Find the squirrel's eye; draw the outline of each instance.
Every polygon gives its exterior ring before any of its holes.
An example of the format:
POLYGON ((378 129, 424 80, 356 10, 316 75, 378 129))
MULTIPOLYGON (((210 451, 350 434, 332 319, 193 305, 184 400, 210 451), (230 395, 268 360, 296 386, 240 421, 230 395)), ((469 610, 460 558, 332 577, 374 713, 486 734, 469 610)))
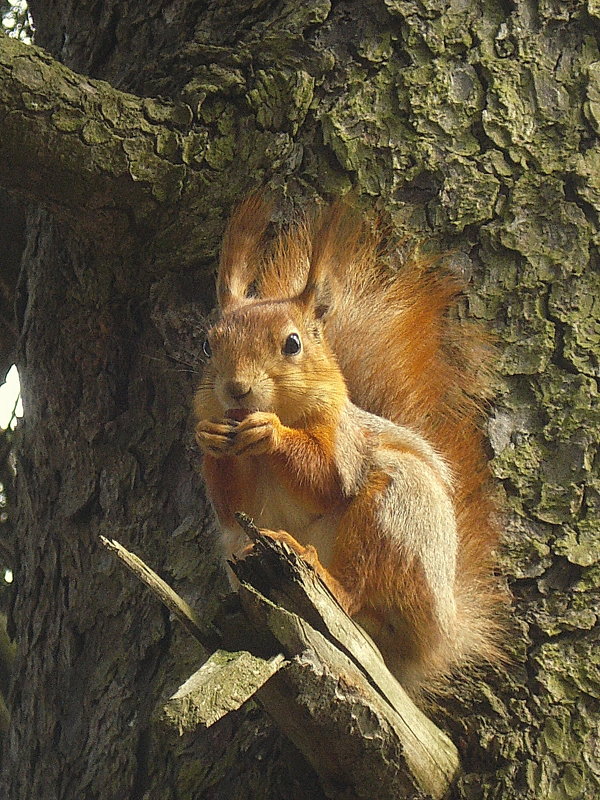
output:
POLYGON ((297 333, 291 333, 287 338, 284 345, 283 350, 284 355, 294 355, 300 352, 302 346, 300 338, 297 333))
POLYGON ((202 345, 202 349, 204 354, 209 359, 212 355, 212 350, 208 339, 205 339, 202 345))

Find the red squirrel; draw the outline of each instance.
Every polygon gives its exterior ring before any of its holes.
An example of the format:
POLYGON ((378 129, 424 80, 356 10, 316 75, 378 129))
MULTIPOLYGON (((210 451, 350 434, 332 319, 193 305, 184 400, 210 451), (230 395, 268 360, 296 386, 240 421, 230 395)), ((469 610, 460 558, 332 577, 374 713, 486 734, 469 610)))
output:
POLYGON ((373 638, 389 668, 410 694, 435 690, 461 663, 496 655, 494 618, 500 601, 493 574, 493 551, 497 541, 481 429, 481 402, 488 392, 485 364, 486 339, 475 324, 461 322, 450 312, 460 289, 457 279, 428 263, 392 270, 382 262, 378 237, 351 207, 341 201, 327 209, 316 224, 300 223, 265 245, 264 239, 272 209, 259 196, 251 196, 235 211, 224 236, 217 282, 219 318, 202 345, 207 361, 194 402, 196 439, 203 454, 203 475, 222 533, 226 558, 242 553, 248 542, 233 516, 238 510, 247 513, 267 534, 284 540, 313 566, 344 608, 373 638))

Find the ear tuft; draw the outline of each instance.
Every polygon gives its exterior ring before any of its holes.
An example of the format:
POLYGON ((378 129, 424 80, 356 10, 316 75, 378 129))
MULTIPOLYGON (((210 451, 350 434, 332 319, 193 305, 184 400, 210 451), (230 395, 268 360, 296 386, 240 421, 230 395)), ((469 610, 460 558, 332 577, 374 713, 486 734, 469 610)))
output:
POLYGON ((314 302, 315 295, 319 298, 318 302, 320 305, 322 296, 329 293, 326 287, 343 268, 349 251, 362 230, 362 221, 347 199, 340 199, 325 209, 317 220, 311 242, 310 263, 305 286, 299 297, 302 303, 314 302))
POLYGON ((252 293, 252 286, 256 287, 257 267, 260 258, 264 233, 270 221, 273 203, 261 193, 254 193, 246 198, 235 210, 227 226, 223 239, 217 281, 217 297, 220 308, 224 310, 243 304, 252 293))

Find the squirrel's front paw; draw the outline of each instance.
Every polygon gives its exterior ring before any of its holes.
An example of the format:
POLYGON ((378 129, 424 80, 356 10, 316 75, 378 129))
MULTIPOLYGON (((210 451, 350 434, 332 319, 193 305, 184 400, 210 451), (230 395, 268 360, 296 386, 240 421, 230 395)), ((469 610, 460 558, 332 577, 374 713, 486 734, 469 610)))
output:
POLYGON ((217 457, 230 454, 233 434, 237 423, 232 420, 202 420, 196 425, 195 432, 196 441, 202 452, 217 457))
POLYGON ((252 412, 242 422, 238 423, 233 434, 231 448, 228 454, 236 456, 255 456, 274 452, 280 443, 282 425, 276 414, 265 412, 252 412))

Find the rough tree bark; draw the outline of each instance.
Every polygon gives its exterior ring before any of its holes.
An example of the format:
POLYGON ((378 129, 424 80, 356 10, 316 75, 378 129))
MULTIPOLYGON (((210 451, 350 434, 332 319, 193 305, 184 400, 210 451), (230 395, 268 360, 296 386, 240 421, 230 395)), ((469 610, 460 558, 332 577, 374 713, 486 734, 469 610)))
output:
MULTIPOLYGON (((283 219, 297 206, 356 185, 400 232, 446 249, 472 282, 464 313, 487 320, 502 336, 500 402, 489 426, 496 473, 503 479, 509 512, 504 562, 515 596, 515 623, 507 644, 513 660, 509 669, 460 681, 435 715, 460 746, 465 774, 454 790, 456 798, 593 798, 599 785, 598 673, 599 483, 597 471, 599 322, 598 213, 600 206, 600 56, 597 43, 600 12, 597 0, 450 3, 404 0, 249 2, 39 0, 31 3, 39 43, 53 58, 0 38, 0 183, 29 211, 21 277, 14 289, 25 416, 18 443, 19 535, 12 620, 19 648, 11 697, 12 723, 3 754, 3 793, 11 800, 39 798, 322 798, 316 775, 253 703, 198 736, 184 736, 176 750, 159 747, 149 734, 156 705, 198 666, 200 655, 156 603, 100 549, 98 534, 117 538, 156 565, 208 621, 224 586, 188 433, 188 403, 198 371, 198 344, 209 308, 215 252, 229 207, 251 187, 266 183, 280 200, 283 219)), ((4 355, 14 344, 8 332, 1 341, 4 355)))

